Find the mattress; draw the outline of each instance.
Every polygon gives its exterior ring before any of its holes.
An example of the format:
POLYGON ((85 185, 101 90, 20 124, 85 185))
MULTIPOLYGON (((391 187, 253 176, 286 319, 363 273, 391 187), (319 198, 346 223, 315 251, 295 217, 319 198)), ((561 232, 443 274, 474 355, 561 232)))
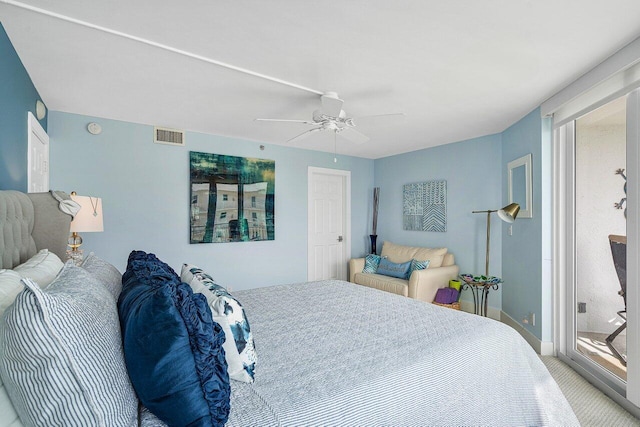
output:
MULTIPOLYGON (((233 293, 245 308, 253 333, 259 358, 254 384, 232 381, 231 411, 227 426, 309 426, 314 425, 359 426, 425 426, 478 425, 507 426, 522 425, 575 426, 579 424, 566 399, 536 354, 515 330, 496 321, 342 281, 323 281, 261 288, 233 293)), ((152 414, 143 411, 142 426, 162 426, 152 414)))

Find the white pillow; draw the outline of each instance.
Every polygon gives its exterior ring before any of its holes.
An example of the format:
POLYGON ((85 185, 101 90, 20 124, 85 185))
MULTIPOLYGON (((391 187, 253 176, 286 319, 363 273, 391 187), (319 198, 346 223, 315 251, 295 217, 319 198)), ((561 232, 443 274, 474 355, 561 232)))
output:
POLYGON ((4 312, 14 301, 19 292, 23 289, 22 276, 15 271, 2 269, 0 272, 0 320, 4 312))
POLYGON ((250 383, 254 381, 255 366, 257 359, 252 333, 244 310, 240 303, 223 287, 215 283, 211 276, 204 272, 199 268, 193 265, 184 264, 181 273, 181 281, 189 284, 194 293, 199 293, 205 296, 214 321, 220 325, 225 334, 225 341, 223 346, 228 367, 229 377, 235 380, 250 383))
POLYGON ((42 249, 34 256, 24 263, 14 268, 14 270, 24 278, 29 278, 38 284, 42 289, 51 284, 61 270, 64 264, 57 255, 47 250, 49 249, 42 249))

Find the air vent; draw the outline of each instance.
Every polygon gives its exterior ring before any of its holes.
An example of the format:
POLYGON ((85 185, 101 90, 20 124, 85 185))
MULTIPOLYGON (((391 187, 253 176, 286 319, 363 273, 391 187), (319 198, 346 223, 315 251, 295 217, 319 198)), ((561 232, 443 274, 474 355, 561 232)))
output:
POLYGON ((184 131, 173 129, 157 127, 154 127, 154 142, 163 144, 183 146, 185 145, 185 136, 184 131))

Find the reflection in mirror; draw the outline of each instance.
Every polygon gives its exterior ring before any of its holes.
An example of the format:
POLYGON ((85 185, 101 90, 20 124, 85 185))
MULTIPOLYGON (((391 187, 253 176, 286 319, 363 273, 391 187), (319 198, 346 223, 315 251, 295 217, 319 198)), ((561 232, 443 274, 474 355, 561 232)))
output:
POLYGON ((513 199, 510 203, 514 202, 519 204, 522 207, 526 207, 526 184, 525 165, 523 165, 512 169, 512 191, 513 199))
POLYGON ((204 153, 190 152, 191 178, 191 243, 213 243, 266 240, 274 240, 274 202, 275 162, 271 160, 235 157, 204 153))
POLYGON ((533 207, 532 202, 532 157, 530 153, 508 163, 508 189, 509 203, 518 203, 520 207, 518 218, 532 218, 533 207))

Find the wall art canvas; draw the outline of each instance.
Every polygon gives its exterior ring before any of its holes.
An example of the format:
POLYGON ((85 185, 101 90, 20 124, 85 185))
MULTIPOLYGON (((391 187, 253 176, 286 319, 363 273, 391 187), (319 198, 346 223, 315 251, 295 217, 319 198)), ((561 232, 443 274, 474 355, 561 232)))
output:
POLYGON ((275 161, 266 159, 248 158, 190 151, 190 243, 217 243, 274 240, 275 234, 274 202, 275 188, 275 161))
POLYGON ((419 183, 407 184, 403 186, 403 226, 404 230, 409 230, 439 232, 446 232, 446 213, 447 191, 446 180, 438 180, 419 183))

